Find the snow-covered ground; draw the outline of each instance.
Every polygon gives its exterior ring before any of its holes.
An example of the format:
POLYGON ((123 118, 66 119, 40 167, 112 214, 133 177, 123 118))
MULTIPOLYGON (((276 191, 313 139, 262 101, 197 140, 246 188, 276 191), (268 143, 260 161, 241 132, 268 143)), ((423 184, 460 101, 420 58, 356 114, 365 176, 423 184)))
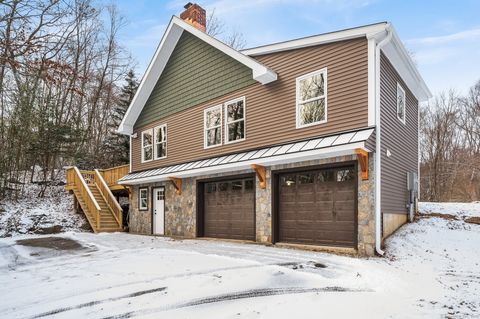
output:
MULTIPOLYGON (((229 242, 200 240, 174 240, 166 238, 121 234, 67 233, 53 236, 24 235, 0 240, 0 318, 7 318, 126 318, 131 317, 154 318, 405 318, 443 317, 462 318, 480 316, 480 225, 466 223, 460 218, 456 220, 424 216, 414 223, 405 226, 387 241, 388 255, 384 258, 355 258, 329 254, 229 242), (57 249, 35 247, 50 244, 57 249)), ((467 211, 480 208, 480 203, 464 206, 467 211)), ((443 213, 440 204, 433 213, 443 213)))
POLYGON ((24 185, 25 191, 18 200, 7 200, 0 204, 0 237, 15 236, 21 234, 40 234, 61 232, 68 231, 76 231, 76 232, 88 230, 88 225, 84 216, 73 212, 73 199, 65 190, 64 186, 52 186, 47 189, 44 197, 39 199, 38 195, 41 185, 28 183, 24 185))
POLYGON ((480 202, 464 203, 453 203, 455 202, 447 203, 425 202, 419 202, 419 208, 420 212, 426 214, 438 213, 443 214, 450 214, 456 216, 460 218, 471 217, 480 217, 480 202))

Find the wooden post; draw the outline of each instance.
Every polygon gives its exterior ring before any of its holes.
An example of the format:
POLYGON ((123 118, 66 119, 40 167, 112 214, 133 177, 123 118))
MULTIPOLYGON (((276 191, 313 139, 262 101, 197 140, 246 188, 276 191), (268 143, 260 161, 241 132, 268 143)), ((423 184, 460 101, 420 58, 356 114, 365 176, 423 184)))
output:
POLYGON ((256 173, 258 180, 259 178, 260 184, 260 188, 265 189, 266 187, 266 168, 263 166, 255 164, 252 164, 251 166, 252 168, 256 173))

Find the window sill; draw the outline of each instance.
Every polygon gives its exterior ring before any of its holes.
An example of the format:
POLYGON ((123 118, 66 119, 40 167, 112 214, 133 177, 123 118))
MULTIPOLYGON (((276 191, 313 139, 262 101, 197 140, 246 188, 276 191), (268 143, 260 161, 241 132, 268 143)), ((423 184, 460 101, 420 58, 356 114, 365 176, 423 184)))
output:
POLYGON ((301 125, 296 124, 296 129, 299 129, 306 128, 314 126, 323 124, 327 123, 327 119, 325 119, 325 120, 317 122, 301 125))

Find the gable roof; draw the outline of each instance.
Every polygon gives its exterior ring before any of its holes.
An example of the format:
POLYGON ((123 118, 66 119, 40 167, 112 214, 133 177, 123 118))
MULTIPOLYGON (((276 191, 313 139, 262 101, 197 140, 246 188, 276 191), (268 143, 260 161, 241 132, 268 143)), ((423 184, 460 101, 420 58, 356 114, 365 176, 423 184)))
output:
POLYGON ((335 42, 359 38, 366 38, 370 40, 379 41, 386 37, 388 33, 392 34, 391 40, 381 49, 390 61, 417 99, 423 101, 429 99, 432 95, 392 25, 388 22, 384 22, 312 36, 258 47, 239 51, 234 49, 194 27, 177 17, 173 16, 151 61, 135 95, 117 131, 123 134, 129 135, 133 133, 133 127, 151 93, 162 73, 183 31, 190 33, 251 69, 253 79, 263 84, 267 84, 277 79, 277 74, 273 71, 253 58, 260 55, 320 45, 335 42))
POLYGON ((133 127, 144 106, 163 71, 182 33, 186 31, 190 33, 251 69, 252 73, 253 79, 263 84, 267 84, 277 79, 277 74, 256 60, 234 49, 194 27, 177 17, 173 16, 159 45, 150 63, 134 97, 117 131, 120 133, 128 135, 133 133, 133 127))

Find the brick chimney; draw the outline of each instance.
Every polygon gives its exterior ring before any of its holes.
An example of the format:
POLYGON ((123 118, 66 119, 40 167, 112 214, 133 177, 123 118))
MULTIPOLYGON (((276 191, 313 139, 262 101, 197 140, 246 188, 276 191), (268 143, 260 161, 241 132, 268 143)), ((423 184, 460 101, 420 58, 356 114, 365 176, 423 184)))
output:
POLYGON ((198 29, 204 32, 206 32, 206 11, 201 7, 197 4, 193 4, 190 2, 184 6, 185 10, 180 14, 180 18, 198 29))

